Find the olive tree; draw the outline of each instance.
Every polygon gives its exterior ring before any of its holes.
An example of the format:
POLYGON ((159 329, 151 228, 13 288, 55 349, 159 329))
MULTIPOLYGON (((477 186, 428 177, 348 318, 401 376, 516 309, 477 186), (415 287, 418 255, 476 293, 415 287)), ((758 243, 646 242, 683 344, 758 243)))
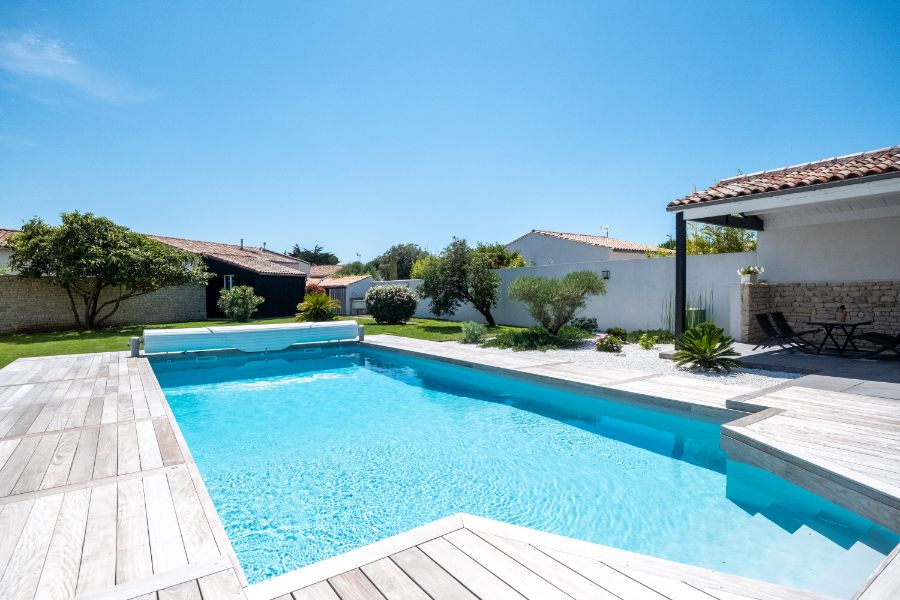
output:
POLYGON ((61 214, 61 226, 51 226, 36 217, 25 224, 21 231, 9 239, 11 267, 23 278, 41 279, 66 290, 75 322, 80 329, 93 329, 100 326, 116 313, 123 301, 171 286, 206 283, 210 275, 200 257, 174 248, 135 232, 108 219, 77 211, 61 214))
POLYGON ((489 326, 495 326, 495 321, 490 311, 496 305, 500 281, 500 277, 491 270, 488 256, 469 247, 465 240, 456 239, 438 256, 416 263, 416 272, 423 280, 417 291, 422 299, 430 299, 430 311, 437 316, 453 315, 464 302, 468 302, 482 315, 489 326))
POLYGON ((559 279, 531 276, 520 277, 509 283, 508 292, 510 299, 523 302, 529 314, 550 334, 557 335, 562 327, 571 320, 577 311, 585 307, 587 296, 592 295, 602 295, 606 293, 605 281, 593 271, 575 271, 559 279))

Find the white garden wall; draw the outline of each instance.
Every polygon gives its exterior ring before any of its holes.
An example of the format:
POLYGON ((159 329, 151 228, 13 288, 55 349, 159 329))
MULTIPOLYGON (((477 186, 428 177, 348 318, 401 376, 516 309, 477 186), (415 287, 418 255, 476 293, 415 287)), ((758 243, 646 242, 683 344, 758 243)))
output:
MULTIPOLYGON (((529 275, 558 278, 570 272, 581 270, 590 270, 600 274, 605 270, 610 271, 606 295, 590 299, 582 316, 597 318, 601 328, 619 326, 628 329, 655 329, 663 326, 663 308, 674 302, 674 258, 656 258, 658 259, 626 261, 618 260, 497 270, 502 279, 498 304, 492 313, 499 324, 526 326, 534 324, 522 305, 509 299, 507 293, 507 283, 521 276, 529 275)), ((729 332, 738 333, 740 329, 739 290, 737 269, 748 264, 756 264, 756 253, 744 253, 689 256, 687 268, 689 299, 701 295, 711 299, 712 319, 729 332)), ((450 320, 483 322, 482 315, 466 304, 450 320)), ((420 300, 416 316, 422 318, 435 318, 428 309, 428 300, 420 300)), ((372 285, 405 284, 415 289, 422 282, 416 279, 390 282, 373 282, 372 285)))

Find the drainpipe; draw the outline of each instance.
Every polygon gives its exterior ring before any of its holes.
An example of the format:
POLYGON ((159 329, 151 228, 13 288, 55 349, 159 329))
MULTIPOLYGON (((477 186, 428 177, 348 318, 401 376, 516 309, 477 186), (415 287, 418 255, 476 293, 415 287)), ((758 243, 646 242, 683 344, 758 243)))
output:
POLYGON ((686 303, 686 223, 683 212, 676 212, 676 219, 675 291, 675 335, 679 336, 685 331, 686 303))

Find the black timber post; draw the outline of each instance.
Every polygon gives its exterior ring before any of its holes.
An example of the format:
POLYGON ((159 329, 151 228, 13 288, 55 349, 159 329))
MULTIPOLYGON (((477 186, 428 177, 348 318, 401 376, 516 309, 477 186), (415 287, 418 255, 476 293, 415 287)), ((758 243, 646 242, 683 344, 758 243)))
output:
POLYGON ((683 212, 676 212, 676 218, 675 273, 675 336, 680 336, 685 330, 686 304, 686 224, 683 212))

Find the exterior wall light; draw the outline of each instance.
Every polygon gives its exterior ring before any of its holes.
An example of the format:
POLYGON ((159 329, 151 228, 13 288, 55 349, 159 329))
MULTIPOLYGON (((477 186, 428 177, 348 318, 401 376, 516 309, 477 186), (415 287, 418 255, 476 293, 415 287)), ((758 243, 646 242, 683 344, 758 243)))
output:
POLYGON ((609 280, 610 278, 610 271, 608 270, 604 270, 600 273, 602 273, 602 278, 605 280, 609 280))

